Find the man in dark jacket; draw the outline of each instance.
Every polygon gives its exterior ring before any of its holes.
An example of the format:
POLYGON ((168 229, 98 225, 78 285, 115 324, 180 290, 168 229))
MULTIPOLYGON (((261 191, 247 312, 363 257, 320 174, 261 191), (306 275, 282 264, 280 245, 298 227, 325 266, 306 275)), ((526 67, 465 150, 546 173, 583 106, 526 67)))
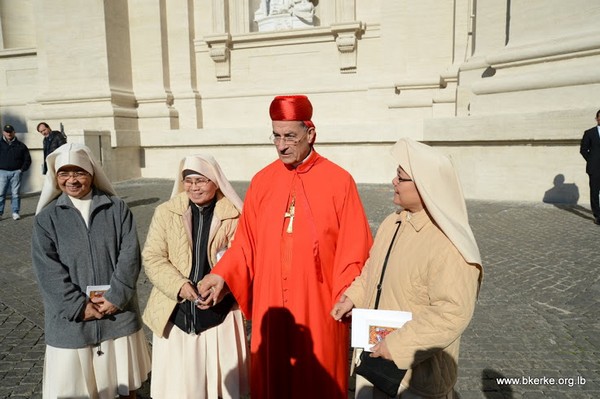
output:
POLYGON ((52 131, 48 124, 45 122, 40 122, 37 126, 37 131, 44 136, 43 143, 43 160, 44 158, 42 173, 45 175, 47 172, 47 168, 46 159, 48 155, 67 142, 66 136, 60 131, 52 131))
POLYGON ((580 144, 580 152, 586 161, 586 172, 589 176, 590 198, 590 202, 595 224, 600 225, 600 110, 598 110, 596 116, 597 126, 594 127, 585 131, 580 144))
POLYGON ((3 127, 3 136, 0 142, 0 219, 4 211, 6 194, 10 185, 11 191, 12 216, 14 220, 20 219, 20 198, 19 194, 21 182, 22 173, 28 170, 31 164, 31 157, 27 146, 16 138, 13 126, 8 124, 3 127))

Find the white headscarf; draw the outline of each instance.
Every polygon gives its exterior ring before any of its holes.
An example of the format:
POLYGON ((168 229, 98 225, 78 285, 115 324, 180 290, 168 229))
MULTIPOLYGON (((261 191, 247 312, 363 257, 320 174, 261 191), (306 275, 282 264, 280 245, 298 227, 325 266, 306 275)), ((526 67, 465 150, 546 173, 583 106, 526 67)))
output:
POLYGON ((481 258, 477 244, 469 224, 466 206, 458 176, 449 158, 434 148, 407 138, 403 138, 393 145, 391 151, 394 158, 402 168, 413 180, 428 212, 439 227, 455 246, 467 262, 481 266, 481 258))
POLYGON ((56 177, 56 172, 62 167, 69 165, 80 167, 89 173, 93 176, 93 186, 110 195, 117 195, 111 183, 99 164, 95 160, 89 148, 83 144, 75 143, 68 143, 63 145, 47 156, 46 161, 48 169, 35 213, 37 214, 47 205, 60 195, 62 191, 59 188, 56 177))
POLYGON ((171 198, 184 191, 182 176, 183 170, 191 170, 209 179, 214 183, 224 196, 228 198, 241 213, 243 203, 241 199, 237 194, 223 172, 215 159, 211 155, 201 154, 195 154, 184 158, 180 161, 175 179, 174 187, 172 191, 171 198))

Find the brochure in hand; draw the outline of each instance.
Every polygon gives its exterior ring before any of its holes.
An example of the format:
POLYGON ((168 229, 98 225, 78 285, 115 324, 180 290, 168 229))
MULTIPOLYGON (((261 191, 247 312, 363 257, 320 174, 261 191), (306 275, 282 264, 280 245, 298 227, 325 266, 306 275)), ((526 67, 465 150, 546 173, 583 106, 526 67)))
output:
POLYGON ((401 327, 408 321, 412 319, 412 312, 371 309, 355 309, 352 310, 352 327, 351 346, 361 348, 369 352, 371 347, 383 339, 390 333, 401 327))
POLYGON ((107 290, 110 289, 110 285, 91 285, 86 287, 86 295, 90 298, 95 298, 102 297, 107 290))

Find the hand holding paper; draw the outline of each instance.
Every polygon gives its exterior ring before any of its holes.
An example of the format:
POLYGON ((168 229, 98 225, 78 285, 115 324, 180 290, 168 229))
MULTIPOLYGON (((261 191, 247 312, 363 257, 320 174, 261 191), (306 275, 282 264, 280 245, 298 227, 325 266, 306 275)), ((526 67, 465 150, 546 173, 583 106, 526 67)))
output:
POLYGON ((100 318, 105 315, 111 315, 117 313, 120 309, 104 298, 104 293, 110 289, 110 285, 90 285, 86 287, 86 295, 90 298, 90 302, 87 304, 93 304, 94 314, 90 313, 93 309, 86 307, 86 315, 89 313, 94 316, 91 318, 100 318), (96 312, 100 313, 100 317, 97 317, 96 312))
POLYGON ((372 347, 371 346, 371 351, 372 353, 368 356, 375 357, 381 357, 388 360, 393 360, 392 357, 391 353, 388 348, 385 340, 382 340, 372 347))
POLYGON ((351 346, 362 348, 366 351, 372 351, 372 348, 384 339, 386 335, 396 329, 401 327, 408 321, 412 319, 412 312, 372 309, 354 309, 352 312, 352 329, 351 346))

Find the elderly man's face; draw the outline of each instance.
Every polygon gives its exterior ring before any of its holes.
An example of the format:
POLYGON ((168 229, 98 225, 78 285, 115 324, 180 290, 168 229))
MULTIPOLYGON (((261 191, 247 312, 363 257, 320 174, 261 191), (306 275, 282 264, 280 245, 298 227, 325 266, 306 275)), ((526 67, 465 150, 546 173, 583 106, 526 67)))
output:
POLYGON ((60 189, 69 196, 80 199, 87 195, 92 190, 93 176, 83 169, 77 166, 71 165, 67 165, 60 168, 56 175, 57 182, 60 189))
POLYGON ((278 153, 279 158, 285 165, 297 166, 308 156, 315 138, 315 129, 305 127, 303 123, 298 121, 272 121, 274 143, 278 153))

